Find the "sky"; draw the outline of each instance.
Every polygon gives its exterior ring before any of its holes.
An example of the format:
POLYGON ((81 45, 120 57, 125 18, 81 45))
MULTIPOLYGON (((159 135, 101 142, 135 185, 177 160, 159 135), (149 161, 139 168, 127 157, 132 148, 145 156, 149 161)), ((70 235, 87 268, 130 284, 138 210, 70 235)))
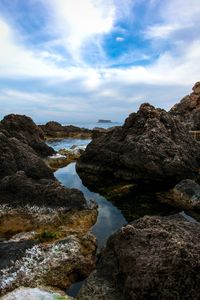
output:
POLYGON ((132 112, 137 111, 142 102, 147 102, 167 110, 187 94, 191 93, 191 89, 195 82, 200 80, 200 0, 57 0, 0 0, 0 118, 11 113, 25 114, 30 116, 38 123, 42 123, 52 120, 68 123, 83 122, 94 122, 99 119, 108 119, 121 122, 132 112))

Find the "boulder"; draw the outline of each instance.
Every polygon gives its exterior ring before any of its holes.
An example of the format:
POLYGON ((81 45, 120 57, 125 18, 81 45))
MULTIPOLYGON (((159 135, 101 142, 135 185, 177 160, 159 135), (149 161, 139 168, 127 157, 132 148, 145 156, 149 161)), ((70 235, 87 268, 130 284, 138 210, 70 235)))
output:
POLYGON ((197 82, 192 89, 194 91, 189 95, 185 96, 180 102, 172 107, 170 111, 171 114, 179 117, 182 122, 187 125, 188 129, 196 131, 200 130, 200 82, 197 82))
POLYGON ((23 286, 29 287, 48 286, 54 287, 65 290, 73 283, 79 279, 84 278, 89 275, 94 268, 95 264, 96 240, 93 235, 88 233, 80 237, 75 235, 69 235, 64 239, 55 242, 50 244, 49 243, 37 244, 27 250, 16 260, 12 262, 12 265, 0 271, 0 295, 13 290, 18 287, 23 286))
POLYGON ((0 132, 0 180, 5 176, 15 174, 19 170, 23 171, 30 177, 35 179, 48 178, 54 179, 54 177, 51 170, 47 166, 43 161, 29 145, 14 137, 6 136, 5 133, 0 132))
POLYGON ((11 114, 6 116, 5 116, 1 123, 0 132, 2 128, 3 129, 7 131, 10 135, 12 137, 14 137, 20 141, 24 143, 29 145, 37 154, 43 157, 50 155, 51 155, 56 152, 44 142, 44 135, 42 130, 35 124, 31 118, 24 115, 11 114))
MULTIPOLYGON (((42 154, 38 149, 52 149, 47 146, 47 148, 40 145, 46 144, 40 138, 41 130, 35 125, 31 119, 25 116, 13 115, 9 115, 2 120, 0 127, 0 204, 8 204, 13 207, 29 205, 33 205, 53 207, 64 207, 68 210, 73 209, 82 209, 88 206, 83 195, 80 191, 73 189, 72 190, 64 188, 55 178, 52 171, 38 154, 37 149, 42 154)), ((43 154, 46 153, 49 151, 44 151, 43 154)))
POLYGON ((176 118, 162 109, 156 109, 151 105, 147 103, 142 104, 138 112, 130 114, 122 127, 118 127, 95 139, 89 144, 77 163, 77 171, 84 183, 94 189, 113 185, 119 183, 134 183, 142 185, 160 186, 171 186, 186 178, 193 178, 197 173, 200 163, 200 145, 192 138, 183 124, 176 118))
POLYGON ((127 225, 110 237, 105 248, 102 252, 96 270, 91 274, 82 288, 77 298, 79 300, 139 300, 151 299, 158 300, 179 299, 183 300, 200 298, 200 275, 199 271, 200 265, 200 225, 189 222, 178 215, 168 217, 144 217, 133 222, 127 225))
POLYGON ((6 176, 1 180, 0 185, 0 204, 4 203, 8 204, 13 207, 23 206, 27 205, 32 205, 45 206, 54 208, 61 207, 65 207, 66 210, 75 209, 83 209, 87 207, 87 204, 82 192, 76 189, 70 189, 66 188, 60 184, 57 180, 51 180, 47 179, 35 180, 27 176, 24 171, 17 171, 14 175, 6 176))
POLYGON ((91 136, 91 130, 71 125, 65 126, 64 126, 57 122, 54 121, 50 121, 44 125, 39 125, 40 129, 41 128, 44 133, 44 134, 47 139, 56 138, 66 138, 70 137, 81 138, 90 138, 91 136))

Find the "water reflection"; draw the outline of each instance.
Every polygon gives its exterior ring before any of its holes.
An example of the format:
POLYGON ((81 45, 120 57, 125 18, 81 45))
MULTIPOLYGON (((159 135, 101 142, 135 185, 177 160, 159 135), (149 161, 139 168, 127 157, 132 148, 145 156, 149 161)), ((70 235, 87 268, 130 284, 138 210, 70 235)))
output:
POLYGON ((128 222, 126 220, 119 209, 115 207, 112 203, 108 201, 102 196, 97 193, 91 192, 87 187, 83 185, 81 180, 76 171, 75 167, 75 163, 71 163, 66 167, 60 169, 54 173, 57 179, 65 186, 69 188, 76 188, 82 191, 86 199, 91 200, 89 199, 95 200, 99 207, 99 211, 98 218, 96 224, 92 228, 93 234, 97 237, 98 245, 99 250, 103 246, 104 246, 109 236, 128 222))

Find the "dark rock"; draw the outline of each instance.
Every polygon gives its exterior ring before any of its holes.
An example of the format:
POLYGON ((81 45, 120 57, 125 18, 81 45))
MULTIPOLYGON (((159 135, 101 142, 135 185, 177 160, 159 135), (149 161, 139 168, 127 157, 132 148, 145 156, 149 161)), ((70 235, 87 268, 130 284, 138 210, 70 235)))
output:
POLYGON ((200 267, 200 225, 189 222, 177 215, 170 217, 144 217, 129 224, 116 233, 108 240, 106 248, 102 252, 96 271, 91 274, 87 280, 78 297, 78 300, 119 300, 143 300, 150 299, 158 300, 179 299, 183 300, 200 298, 200 275, 199 271, 200 267))
POLYGON ((44 135, 42 130, 33 122, 31 118, 24 115, 21 115, 11 114, 6 116, 5 116, 1 123, 0 131, 3 129, 7 131, 9 133, 11 137, 15 137, 16 138, 20 141, 24 143, 29 145, 32 149, 33 148, 36 153, 44 157, 50 155, 51 155, 56 152, 44 142, 44 135))
POLYGON ((50 121, 44 125, 39 125, 39 126, 42 130, 44 133, 45 137, 49 139, 54 138, 65 138, 69 137, 86 138, 90 138, 91 136, 91 130, 74 126, 72 125, 67 126, 63 126, 59 123, 54 121, 50 121))
POLYGON ((0 188, 0 203, 6 203, 14 207, 29 205, 35 205, 51 207, 64 207, 68 210, 73 209, 82 209, 87 206, 86 201, 81 191, 74 189, 68 189, 62 186, 58 181, 46 179, 36 180, 29 178, 23 171, 19 171, 13 175, 4 177, 1 181, 0 188))
POLYGON ((105 129, 106 128, 95 127, 92 131, 92 139, 98 138, 99 137, 103 135, 108 133, 109 132, 110 132, 119 127, 115 126, 116 127, 112 127, 105 129))
POLYGON ((200 145, 193 139, 180 121, 164 110, 155 108, 149 104, 143 104, 137 113, 132 113, 126 120, 122 127, 118 127, 95 139, 89 144, 77 163, 77 170, 84 183, 94 189, 96 188, 103 187, 125 182, 151 185, 168 186, 173 185, 183 179, 196 176, 200 161, 199 155, 200 151, 200 145))
MULTIPOLYGON (((12 242, 8 242, 4 243, 5 242, 0 242, 0 270, 11 266, 13 263, 14 262, 18 260, 24 256, 26 252, 26 250, 31 248, 35 245, 38 244, 36 243, 38 242, 30 240, 32 241, 27 240, 29 241, 12 242)), ((0 273, 1 275, 1 270, 0 273)))
POLYGON ((189 95, 185 96, 180 102, 172 107, 170 111, 171 114, 179 117, 182 122, 185 123, 190 130, 200 130, 200 82, 198 82, 194 85, 193 90, 193 92, 189 95))
POLYGON ((13 115, 9 115, 2 120, 0 127, 0 204, 8 204, 13 207, 22 206, 27 204, 34 205, 56 207, 64 207, 68 210, 77 208, 80 209, 87 206, 83 194, 77 190, 65 189, 55 178, 52 171, 37 153, 37 149, 42 155, 42 149, 44 149, 43 154, 48 152, 49 147, 46 148, 42 146, 45 142, 40 139, 41 130, 33 123, 31 119, 25 116, 13 115))
POLYGON ((21 170, 25 172, 29 177, 37 179, 44 178, 54 178, 52 172, 38 155, 34 151, 28 144, 22 142, 14 137, 7 137, 4 133, 0 132, 0 179, 5 176, 15 174, 17 170, 21 170))

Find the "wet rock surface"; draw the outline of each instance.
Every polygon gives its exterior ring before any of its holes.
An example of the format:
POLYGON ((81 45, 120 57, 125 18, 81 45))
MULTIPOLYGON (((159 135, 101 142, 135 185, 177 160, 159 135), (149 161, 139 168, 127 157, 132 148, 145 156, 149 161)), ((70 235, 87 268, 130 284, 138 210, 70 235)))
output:
POLYGON ((200 151, 200 146, 190 135, 187 130, 179 120, 164 110, 160 109, 156 109, 151 105, 146 103, 142 105, 137 113, 132 113, 126 120, 122 127, 118 127, 103 135, 92 140, 77 163, 77 171, 86 185, 94 189, 113 185, 117 183, 134 183, 142 185, 158 185, 169 186, 178 183, 180 180, 196 176, 200 163, 199 155, 200 151))
POLYGON ((182 181, 176 185, 172 192, 173 194, 173 196, 176 202, 181 203, 185 203, 185 207, 187 207, 190 209, 196 209, 200 211, 200 185, 196 183, 196 182, 192 180, 187 179, 182 181))
POLYGON ((170 113, 173 115, 178 116, 183 123, 187 125, 187 127, 191 130, 200 130, 200 82, 197 82, 192 89, 194 91, 189 95, 185 96, 182 100, 171 108, 170 113))
POLYGON ((124 227, 108 239, 106 248, 102 252, 96 270, 90 275, 82 289, 77 299, 82 300, 113 300, 164 299, 180 299, 184 300, 189 299, 200 299, 200 276, 199 272, 200 264, 200 225, 189 222, 178 215, 168 217, 144 217, 129 224, 124 227))
POLYGON ((85 146, 83 149, 83 147, 81 148, 74 146, 74 148, 66 149, 60 149, 56 154, 45 159, 46 164, 54 171, 65 166, 66 166, 72 162, 76 161, 81 155, 84 151, 85 150, 85 146))
POLYGON ((39 125, 40 129, 43 131, 46 138, 64 138, 68 137, 85 138, 89 138, 91 135, 91 130, 84 128, 82 128, 75 126, 72 125, 64 126, 59 123, 54 121, 50 121, 44 125, 39 125))

